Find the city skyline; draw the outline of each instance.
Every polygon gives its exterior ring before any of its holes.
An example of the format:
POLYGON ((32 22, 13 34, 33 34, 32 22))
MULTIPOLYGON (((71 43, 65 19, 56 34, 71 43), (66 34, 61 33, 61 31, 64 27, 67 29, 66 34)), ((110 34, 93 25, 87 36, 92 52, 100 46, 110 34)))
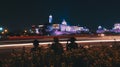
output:
POLYGON ((53 0, 47 1, 48 0, 33 1, 31 0, 27 1, 29 0, 22 1, 24 0, 18 1, 12 0, 14 1, 1 1, 0 8, 1 8, 0 15, 0 26, 4 26, 9 28, 9 29, 13 31, 13 30, 26 29, 30 28, 31 25, 36 25, 45 23, 49 22, 48 19, 50 14, 53 15, 53 22, 60 23, 61 23, 64 18, 70 25, 75 25, 79 24, 81 26, 85 26, 92 29, 96 29, 99 25, 101 25, 107 28, 111 28, 114 24, 115 23, 119 23, 120 19, 120 8, 119 0, 117 0, 111 1, 113 0, 106 1, 102 0, 98 1, 94 0, 87 0, 83 1, 75 0, 74 1, 70 0, 58 0, 60 1, 53 0))

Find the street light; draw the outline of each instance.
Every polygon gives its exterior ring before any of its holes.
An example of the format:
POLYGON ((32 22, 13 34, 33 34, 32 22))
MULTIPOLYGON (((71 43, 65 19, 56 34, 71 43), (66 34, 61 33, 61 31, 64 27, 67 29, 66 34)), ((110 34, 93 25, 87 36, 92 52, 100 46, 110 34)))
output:
POLYGON ((2 32, 3 35, 5 32, 2 32))
POLYGON ((25 33, 27 33, 27 30, 24 30, 25 33))
POLYGON ((7 33, 8 31, 9 30, 5 29, 4 32, 7 33))

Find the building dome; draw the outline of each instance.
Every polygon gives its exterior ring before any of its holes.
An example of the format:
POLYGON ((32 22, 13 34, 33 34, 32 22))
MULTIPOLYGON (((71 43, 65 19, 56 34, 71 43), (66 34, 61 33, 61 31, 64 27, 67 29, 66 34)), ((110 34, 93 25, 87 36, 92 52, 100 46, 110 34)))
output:
POLYGON ((67 25, 67 23, 64 19, 62 22, 63 25, 67 25))

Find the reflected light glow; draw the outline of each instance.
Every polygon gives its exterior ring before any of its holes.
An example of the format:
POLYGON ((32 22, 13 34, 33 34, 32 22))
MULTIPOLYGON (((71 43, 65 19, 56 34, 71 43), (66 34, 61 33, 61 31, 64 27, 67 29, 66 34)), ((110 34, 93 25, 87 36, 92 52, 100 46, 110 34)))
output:
MULTIPOLYGON (((99 42, 116 42, 120 41, 120 39, 115 39, 117 40, 93 40, 81 41, 76 41, 76 43, 86 43, 99 42)), ((0 47, 8 47, 21 46, 32 46, 34 44, 32 43, 24 43, 20 44, 16 44, 18 45, 14 44, 10 44, 0 45, 0 47)), ((38 43, 41 45, 45 45, 52 44, 52 42, 46 42, 42 43, 38 43)), ((66 41, 63 41, 59 43, 64 43, 62 44, 68 43, 66 41)))

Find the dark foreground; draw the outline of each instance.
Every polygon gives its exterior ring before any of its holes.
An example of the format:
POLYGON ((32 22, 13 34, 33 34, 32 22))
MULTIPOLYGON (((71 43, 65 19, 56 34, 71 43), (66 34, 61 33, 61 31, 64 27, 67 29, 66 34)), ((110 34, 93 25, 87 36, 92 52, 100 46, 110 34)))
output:
MULTIPOLYGON (((10 47, 13 49, 9 49, 12 51, 8 52, 4 53, 4 51, 1 55, 2 58, 0 60, 0 67, 120 67, 120 43, 114 43, 110 44, 108 43, 104 43, 100 46, 90 46, 92 47, 88 46, 80 47, 77 49, 75 49, 71 51, 63 51, 65 52, 61 55, 58 55, 54 54, 52 50, 48 47, 46 50, 44 47, 40 47, 41 49, 37 51, 33 52, 30 51, 31 47, 32 46, 28 47, 10 47)), ((94 43, 93 45, 95 45, 94 43)))

